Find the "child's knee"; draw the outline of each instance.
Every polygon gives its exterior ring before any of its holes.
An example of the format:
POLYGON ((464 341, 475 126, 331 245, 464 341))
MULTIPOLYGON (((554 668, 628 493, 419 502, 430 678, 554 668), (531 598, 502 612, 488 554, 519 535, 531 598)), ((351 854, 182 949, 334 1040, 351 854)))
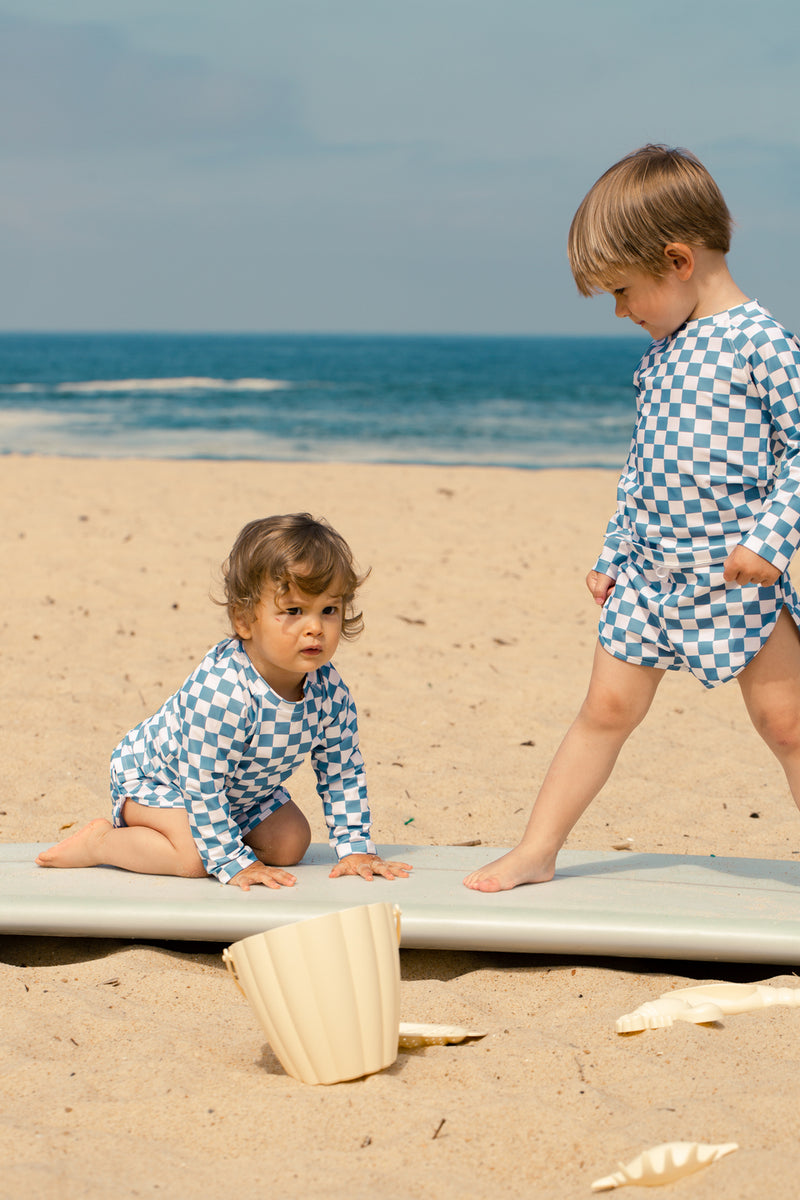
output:
POLYGON ((268 847, 263 852, 259 848, 255 849, 261 859, 269 865, 274 866, 285 867, 297 865, 303 858, 311 842, 311 831, 307 822, 305 831, 299 827, 289 831, 283 831, 282 835, 273 839, 268 847))
POLYGON ((800 750, 800 713, 793 707, 784 706, 768 708, 752 714, 754 727, 766 743, 777 752, 791 753, 800 750))
POLYGON ((276 849, 277 854, 276 861, 271 865, 282 866, 290 866, 298 864, 305 854, 311 842, 311 827, 303 813, 297 810, 297 816, 290 826, 282 831, 282 836, 276 849))
POLYGON ((631 733, 645 716, 647 709, 634 704, 629 696, 606 687, 591 687, 582 706, 581 717, 600 732, 617 733, 631 733))
POLYGON ((291 845, 287 844, 277 847, 267 856, 257 851, 258 856, 269 866, 280 867, 290 867, 299 864, 304 856, 310 844, 310 836, 303 844, 299 841, 291 845))
POLYGON ((301 810, 290 800, 264 821, 245 838, 245 842, 255 851, 261 861, 269 865, 282 867, 296 865, 304 856, 311 842, 311 828, 307 819, 301 810))

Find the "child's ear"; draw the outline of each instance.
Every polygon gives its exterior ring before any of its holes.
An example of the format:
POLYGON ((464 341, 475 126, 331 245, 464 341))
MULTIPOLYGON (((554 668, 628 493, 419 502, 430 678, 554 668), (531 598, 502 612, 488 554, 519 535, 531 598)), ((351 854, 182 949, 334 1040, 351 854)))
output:
POLYGON ((242 640, 248 640, 252 635, 250 615, 242 610, 235 610, 231 617, 231 622, 236 635, 242 640))
POLYGON ((688 244, 673 242, 666 245, 664 249, 664 254, 667 259, 669 272, 676 272, 679 278, 684 281, 688 280, 692 276, 695 264, 695 256, 693 250, 688 244))

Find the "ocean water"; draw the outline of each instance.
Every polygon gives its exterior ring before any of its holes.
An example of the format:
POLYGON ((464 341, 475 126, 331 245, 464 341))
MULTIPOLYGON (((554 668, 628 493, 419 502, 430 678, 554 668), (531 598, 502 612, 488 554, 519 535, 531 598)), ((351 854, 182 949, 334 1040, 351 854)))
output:
POLYGON ((84 456, 283 460, 504 466, 527 468, 594 466, 620 468, 627 453, 634 415, 632 374, 645 345, 640 338, 138 334, 0 334, 0 453, 84 456))

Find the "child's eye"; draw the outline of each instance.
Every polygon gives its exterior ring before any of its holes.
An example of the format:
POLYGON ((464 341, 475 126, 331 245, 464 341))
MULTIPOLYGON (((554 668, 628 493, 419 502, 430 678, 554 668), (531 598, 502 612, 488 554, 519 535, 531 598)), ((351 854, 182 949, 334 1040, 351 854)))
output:
POLYGON ((333 615, 337 614, 339 610, 339 606, 335 605, 329 605, 324 607, 323 611, 325 615, 333 615))
POLYGON ((289 606, 284 608, 284 612, 288 615, 298 615, 302 612, 299 606, 289 606))

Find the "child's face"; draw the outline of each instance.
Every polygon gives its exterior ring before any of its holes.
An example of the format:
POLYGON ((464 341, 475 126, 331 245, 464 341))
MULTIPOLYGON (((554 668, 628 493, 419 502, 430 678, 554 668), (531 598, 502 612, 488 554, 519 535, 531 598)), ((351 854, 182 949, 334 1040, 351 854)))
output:
POLYGON ((631 268, 613 280, 607 289, 614 298, 616 316, 629 319, 646 330, 655 341, 675 332, 692 314, 696 303, 696 298, 687 280, 681 279, 675 270, 669 270, 664 276, 656 277, 641 270, 631 268))
POLYGON ((336 651, 342 630, 343 604, 342 596, 334 591, 318 595, 311 595, 292 587, 279 597, 273 585, 266 585, 256 609, 249 618, 236 617, 233 628, 244 643, 247 654, 257 671, 278 694, 287 699, 296 700, 301 698, 305 675, 330 661, 336 651))

